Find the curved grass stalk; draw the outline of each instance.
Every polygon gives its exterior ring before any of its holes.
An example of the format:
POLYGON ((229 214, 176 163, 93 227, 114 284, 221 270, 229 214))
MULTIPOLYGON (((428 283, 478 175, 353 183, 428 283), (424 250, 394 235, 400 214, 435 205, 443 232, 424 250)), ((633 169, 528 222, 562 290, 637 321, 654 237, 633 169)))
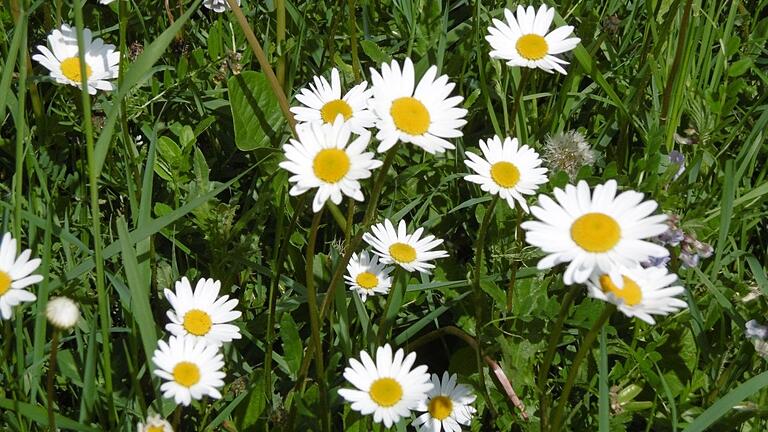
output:
POLYGON ((313 269, 315 249, 319 225, 323 212, 323 208, 313 216, 307 248, 305 265, 307 297, 311 329, 311 339, 314 346, 314 351, 316 366, 316 372, 319 388, 321 427, 321 431, 330 432, 330 414, 329 410, 327 384, 325 378, 325 371, 322 347, 322 342, 320 336, 319 312, 317 305, 317 290, 314 281, 314 271, 313 269))

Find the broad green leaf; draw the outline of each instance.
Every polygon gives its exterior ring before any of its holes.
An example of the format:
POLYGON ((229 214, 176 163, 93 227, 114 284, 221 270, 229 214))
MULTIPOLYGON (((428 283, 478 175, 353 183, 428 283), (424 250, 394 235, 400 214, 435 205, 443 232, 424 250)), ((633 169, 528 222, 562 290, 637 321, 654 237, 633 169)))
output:
POLYGON ((291 376, 295 378, 301 365, 302 354, 303 350, 302 341, 299 334, 297 325, 293 318, 289 313, 284 313, 280 320, 280 334, 283 344, 283 356, 289 368, 291 376))
POLYGON ((276 147, 284 121, 276 98, 269 85, 267 78, 262 72, 247 71, 229 78, 228 85, 231 111, 233 116, 236 146, 241 150, 246 151, 267 147, 276 147))

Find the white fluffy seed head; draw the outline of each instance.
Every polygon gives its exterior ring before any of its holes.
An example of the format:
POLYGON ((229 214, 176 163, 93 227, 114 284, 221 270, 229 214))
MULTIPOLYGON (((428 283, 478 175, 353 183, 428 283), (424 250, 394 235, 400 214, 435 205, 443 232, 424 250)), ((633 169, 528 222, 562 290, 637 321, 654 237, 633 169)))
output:
POLYGON ((61 330, 68 330, 74 327, 79 319, 80 315, 78 304, 66 297, 54 297, 48 301, 46 308, 46 314, 47 318, 51 324, 61 330))

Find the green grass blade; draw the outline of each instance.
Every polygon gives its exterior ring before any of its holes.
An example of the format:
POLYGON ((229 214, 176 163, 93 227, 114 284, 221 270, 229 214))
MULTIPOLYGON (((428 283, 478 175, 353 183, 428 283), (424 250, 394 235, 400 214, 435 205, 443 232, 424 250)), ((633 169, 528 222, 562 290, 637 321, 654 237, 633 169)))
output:
POLYGON ((767 371, 751 378, 734 389, 717 401, 694 420, 683 432, 702 432, 707 430, 715 424, 720 419, 730 412, 734 406, 748 397, 760 391, 768 385, 768 371, 767 371))

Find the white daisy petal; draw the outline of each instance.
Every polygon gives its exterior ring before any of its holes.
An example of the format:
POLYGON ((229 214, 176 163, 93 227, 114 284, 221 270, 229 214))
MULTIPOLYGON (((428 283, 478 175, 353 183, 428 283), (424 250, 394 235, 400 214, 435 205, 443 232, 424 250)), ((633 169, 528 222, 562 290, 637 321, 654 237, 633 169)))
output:
POLYGON ((10 233, 5 233, 0 244, 0 310, 2 319, 11 319, 13 307, 17 306, 22 303, 36 301, 36 295, 24 289, 43 280, 43 276, 32 273, 39 267, 41 260, 37 258, 30 259, 32 251, 28 249, 23 250, 17 257, 16 252, 17 242, 10 233))

